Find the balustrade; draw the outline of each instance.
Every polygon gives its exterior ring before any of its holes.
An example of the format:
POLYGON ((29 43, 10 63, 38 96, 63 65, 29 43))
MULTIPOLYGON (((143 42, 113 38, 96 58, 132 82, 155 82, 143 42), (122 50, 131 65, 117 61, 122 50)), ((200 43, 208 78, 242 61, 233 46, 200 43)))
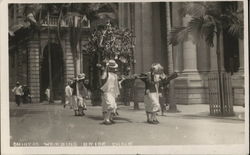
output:
MULTIPOLYGON (((48 25, 48 21, 46 17, 45 20, 42 21, 42 26, 49 26, 47 25, 54 27, 58 25, 58 16, 50 16, 49 19, 49 23, 48 25)), ((80 22, 82 22, 81 27, 84 28, 89 28, 90 26, 90 22, 86 17, 82 16, 84 19, 85 20, 80 22)), ((67 21, 63 19, 61 21, 61 27, 69 27, 69 21, 67 21)))

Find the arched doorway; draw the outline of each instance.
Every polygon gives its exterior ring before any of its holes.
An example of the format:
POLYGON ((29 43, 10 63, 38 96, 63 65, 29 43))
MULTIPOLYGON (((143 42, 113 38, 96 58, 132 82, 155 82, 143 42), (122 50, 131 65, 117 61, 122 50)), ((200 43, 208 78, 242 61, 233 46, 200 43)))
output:
MULTIPOLYGON (((56 100, 63 100, 64 96, 64 84, 63 59, 63 55, 61 47, 57 44, 53 43, 50 44, 51 58, 51 65, 52 81, 53 99, 56 100)), ((41 82, 40 93, 41 101, 46 100, 45 91, 49 86, 49 55, 48 48, 49 46, 48 45, 44 48, 42 61, 41 68, 41 82)))

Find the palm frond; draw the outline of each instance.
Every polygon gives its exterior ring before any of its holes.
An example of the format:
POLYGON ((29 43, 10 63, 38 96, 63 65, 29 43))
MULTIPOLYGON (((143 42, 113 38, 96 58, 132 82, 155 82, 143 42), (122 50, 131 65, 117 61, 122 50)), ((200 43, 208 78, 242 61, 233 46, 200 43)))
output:
POLYGON ((171 45, 175 46, 181 42, 183 42, 187 37, 190 31, 190 27, 176 27, 171 30, 169 35, 170 35, 168 44, 173 44, 171 45))
POLYGON ((242 34, 244 34, 240 32, 243 32, 243 26, 239 24, 235 23, 230 25, 229 26, 228 30, 229 34, 230 34, 235 37, 239 37, 242 38, 242 34))
POLYGON ((207 15, 203 17, 204 19, 204 23, 202 27, 201 33, 205 39, 206 43, 211 47, 215 46, 214 45, 213 41, 214 39, 215 33, 217 33, 216 28, 217 28, 215 20, 213 17, 214 16, 207 15))
POLYGON ((187 27, 183 27, 175 28, 170 32, 170 44, 174 45, 174 46, 181 42, 185 41, 185 40, 189 33, 190 34, 192 35, 195 43, 199 43, 203 38, 206 41, 209 46, 214 46, 213 40, 214 38, 215 32, 215 28, 216 26, 214 22, 211 18, 197 17, 193 17, 188 24, 187 27))
POLYGON ((202 39, 203 35, 202 30, 204 23, 204 18, 202 17, 193 17, 188 24, 188 26, 190 30, 194 40, 196 43, 200 43, 198 42, 202 39))
POLYGON ((242 38, 243 34, 243 11, 238 9, 236 4, 234 3, 230 3, 224 6, 224 11, 222 15, 221 13, 220 19, 222 22, 223 29, 225 30, 231 35, 238 38, 242 38))
POLYGON ((206 3, 202 2, 184 2, 182 6, 179 11, 180 15, 185 16, 187 14, 188 14, 195 17, 199 17, 204 15, 206 11, 206 3))
POLYGON ((214 45, 214 41, 215 33, 208 33, 208 31, 211 32, 214 28, 214 26, 209 26, 211 27, 208 27, 207 35, 205 35, 205 40, 208 46, 213 47, 214 45))

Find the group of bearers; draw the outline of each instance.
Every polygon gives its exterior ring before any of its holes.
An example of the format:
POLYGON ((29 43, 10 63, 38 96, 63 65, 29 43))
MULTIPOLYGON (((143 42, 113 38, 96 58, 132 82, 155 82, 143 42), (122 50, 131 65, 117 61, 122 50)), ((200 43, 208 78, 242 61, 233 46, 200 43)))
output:
MULTIPOLYGON (((107 60, 102 63, 104 64, 98 64, 98 65, 102 71, 101 78, 101 85, 100 89, 102 93, 101 94, 102 104, 103 122, 105 125, 109 125, 115 123, 114 118, 117 114, 117 106, 116 99, 120 93, 121 83, 129 77, 120 76, 119 78, 117 74, 118 69, 118 65, 115 60, 107 60)), ((164 74, 164 70, 162 66, 158 63, 152 64, 149 72, 131 76, 128 78, 141 79, 145 84, 145 94, 144 98, 145 108, 147 118, 147 122, 151 124, 158 124, 159 122, 157 119, 157 112, 159 112, 161 108, 159 101, 159 95, 160 83, 167 83, 169 78, 164 74)), ((76 116, 81 116, 85 115, 84 110, 87 110, 86 106, 86 102, 85 100, 88 95, 88 83, 85 77, 85 73, 81 73, 76 78, 69 82, 65 89, 66 101, 64 107, 68 104, 71 104, 71 106, 74 110, 76 116)))

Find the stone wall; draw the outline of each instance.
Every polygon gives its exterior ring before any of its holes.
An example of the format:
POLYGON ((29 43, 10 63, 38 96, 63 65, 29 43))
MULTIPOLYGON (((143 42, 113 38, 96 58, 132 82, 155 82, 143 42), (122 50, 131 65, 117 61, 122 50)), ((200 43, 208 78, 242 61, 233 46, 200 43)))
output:
POLYGON ((10 101, 14 101, 15 99, 14 95, 12 91, 16 84, 16 81, 19 81, 21 85, 28 85, 28 64, 27 49, 23 46, 16 46, 16 48, 10 50, 9 53, 9 97, 10 101))

